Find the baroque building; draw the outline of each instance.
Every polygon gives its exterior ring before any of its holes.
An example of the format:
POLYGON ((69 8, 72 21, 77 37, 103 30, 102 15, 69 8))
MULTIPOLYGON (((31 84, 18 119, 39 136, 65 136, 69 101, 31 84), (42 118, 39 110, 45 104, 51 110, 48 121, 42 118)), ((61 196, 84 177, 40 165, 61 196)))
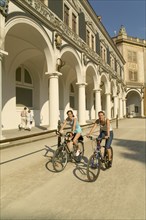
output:
POLYGON ((66 111, 71 108, 77 116, 81 125, 87 124, 87 120, 91 120, 97 118, 99 110, 104 110, 108 118, 112 119, 117 117, 122 118, 126 116, 126 87, 124 73, 124 67, 125 61, 121 53, 107 32, 101 21, 92 8, 87 0, 22 0, 0 0, 0 82, 1 86, 0 95, 0 106, 1 110, 0 119, 0 124, 1 134, 3 129, 12 129, 17 128, 20 121, 20 111, 26 106, 33 111, 35 121, 33 125, 38 126, 48 125, 48 129, 56 129, 58 120, 63 120, 66 115, 66 111))
POLYGON ((126 28, 122 25, 117 36, 116 35, 113 39, 116 45, 123 56, 126 62, 125 66, 124 67, 124 80, 126 84, 126 104, 127 116, 132 117, 142 117, 146 116, 146 40, 144 39, 135 38, 127 35, 126 28))

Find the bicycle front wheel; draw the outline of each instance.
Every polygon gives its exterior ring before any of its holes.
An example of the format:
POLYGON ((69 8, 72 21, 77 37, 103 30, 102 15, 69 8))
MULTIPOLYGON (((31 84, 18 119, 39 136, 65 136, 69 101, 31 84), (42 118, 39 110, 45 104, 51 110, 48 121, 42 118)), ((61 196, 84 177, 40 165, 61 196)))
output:
POLYGON ((62 147, 58 147, 56 151, 55 151, 52 159, 53 167, 56 172, 61 172, 66 167, 67 163, 67 153, 65 149, 61 146, 62 147))
POLYGON ((101 164, 100 158, 96 156, 98 155, 94 154, 92 155, 91 155, 88 161, 87 168, 87 176, 88 180, 92 182, 96 180, 98 177, 100 172, 101 164))

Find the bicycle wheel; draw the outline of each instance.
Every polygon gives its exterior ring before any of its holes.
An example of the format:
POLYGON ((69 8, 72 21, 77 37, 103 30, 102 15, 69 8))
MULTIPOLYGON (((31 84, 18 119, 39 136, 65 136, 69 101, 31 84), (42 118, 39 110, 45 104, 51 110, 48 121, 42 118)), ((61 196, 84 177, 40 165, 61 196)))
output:
POLYGON ((80 162, 81 161, 84 154, 84 143, 81 141, 79 141, 78 144, 77 148, 76 146, 73 146, 73 157, 76 162, 80 162), (79 156, 76 156, 76 153, 78 149, 80 152, 79 156))
POLYGON ((96 180, 98 177, 100 172, 101 164, 100 158, 95 154, 94 154, 92 155, 91 155, 88 161, 87 168, 87 176, 88 180, 92 182, 96 180))
POLYGON ((58 147, 58 148, 54 153, 52 160, 53 167, 56 172, 60 172, 61 171, 66 167, 67 163, 67 154, 66 150, 62 147, 58 147))

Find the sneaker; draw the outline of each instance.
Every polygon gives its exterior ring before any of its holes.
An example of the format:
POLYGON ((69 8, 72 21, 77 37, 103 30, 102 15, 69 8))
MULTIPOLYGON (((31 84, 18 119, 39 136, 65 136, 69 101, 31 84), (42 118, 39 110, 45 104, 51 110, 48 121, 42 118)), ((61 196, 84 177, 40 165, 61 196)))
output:
POLYGON ((80 154, 80 150, 77 150, 76 155, 77 156, 81 155, 80 154))

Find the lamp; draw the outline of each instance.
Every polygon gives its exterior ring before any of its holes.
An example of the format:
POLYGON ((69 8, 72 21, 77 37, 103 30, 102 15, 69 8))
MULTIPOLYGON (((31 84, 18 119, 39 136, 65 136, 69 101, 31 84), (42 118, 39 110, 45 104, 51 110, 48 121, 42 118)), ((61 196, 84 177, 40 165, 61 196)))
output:
POLYGON ((103 80, 102 82, 101 80, 100 87, 101 88, 102 88, 104 84, 103 80))
POLYGON ((60 70, 65 64, 64 60, 63 62, 61 58, 57 58, 56 63, 56 70, 60 72, 60 70))

